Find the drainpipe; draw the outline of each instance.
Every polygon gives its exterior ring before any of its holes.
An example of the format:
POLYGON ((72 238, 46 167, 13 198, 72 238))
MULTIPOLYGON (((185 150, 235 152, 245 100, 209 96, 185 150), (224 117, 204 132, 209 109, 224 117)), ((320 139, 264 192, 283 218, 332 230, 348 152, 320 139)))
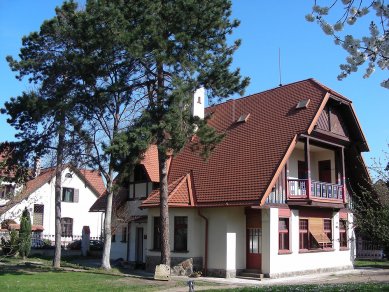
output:
POLYGON ((198 215, 205 220, 205 243, 204 266, 204 276, 208 275, 207 274, 208 256, 208 218, 201 214, 199 207, 198 209, 198 215))

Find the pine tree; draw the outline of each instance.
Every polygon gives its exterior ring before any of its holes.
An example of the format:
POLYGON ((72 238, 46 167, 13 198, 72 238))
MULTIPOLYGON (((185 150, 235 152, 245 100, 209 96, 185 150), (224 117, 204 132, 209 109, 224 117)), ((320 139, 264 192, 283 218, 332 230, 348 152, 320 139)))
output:
POLYGON ((19 241, 19 251, 20 257, 21 255, 24 260, 29 255, 31 248, 31 230, 32 230, 30 214, 27 208, 25 208, 22 214, 20 222, 19 241))
POLYGON ((20 60, 16 60, 10 56, 6 57, 12 70, 18 72, 17 78, 21 80, 26 77, 35 86, 34 90, 27 92, 5 103, 5 108, 2 112, 10 116, 7 121, 19 132, 15 135, 20 141, 11 144, 14 157, 18 157, 20 163, 45 155, 50 151, 55 151, 56 155, 55 208, 55 252, 53 262, 54 267, 59 268, 61 256, 61 175, 65 158, 78 154, 77 135, 79 135, 75 129, 79 123, 79 99, 77 95, 79 86, 79 81, 74 73, 76 53, 71 43, 74 24, 77 18, 77 5, 72 2, 65 2, 61 8, 57 8, 55 17, 43 23, 39 32, 34 32, 23 38, 19 56, 20 60))
MULTIPOLYGON (((168 204, 167 162, 169 153, 177 153, 192 136, 196 127, 200 145, 214 145, 220 140, 223 133, 217 133, 211 130, 207 124, 197 118, 191 117, 190 110, 193 94, 196 89, 202 87, 206 89, 210 102, 218 101, 237 93, 242 94, 249 81, 248 78, 242 78, 239 69, 231 70, 232 56, 240 44, 239 40, 229 44, 226 37, 239 25, 239 21, 230 19, 231 13, 231 0, 206 0, 202 1, 184 0, 165 0, 125 1, 111 1, 107 0, 100 3, 114 3, 119 6, 127 22, 123 28, 126 33, 125 38, 127 49, 131 55, 140 60, 141 67, 138 75, 144 80, 144 98, 147 102, 147 106, 141 117, 129 132, 129 141, 133 144, 134 133, 138 133, 138 140, 144 139, 157 145, 158 149, 160 181, 161 256, 161 262, 170 266, 169 222, 168 204)), ((202 148, 208 153, 214 146, 202 148)))

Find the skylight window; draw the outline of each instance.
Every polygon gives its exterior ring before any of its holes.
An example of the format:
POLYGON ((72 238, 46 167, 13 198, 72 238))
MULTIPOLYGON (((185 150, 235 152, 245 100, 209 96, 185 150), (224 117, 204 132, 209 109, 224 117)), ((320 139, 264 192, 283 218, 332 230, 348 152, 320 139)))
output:
POLYGON ((246 114, 242 114, 238 119, 236 122, 238 123, 242 123, 247 122, 248 118, 249 120, 250 114, 250 113, 246 114))
POLYGON ((296 110, 297 109, 307 108, 310 102, 310 99, 303 99, 305 100, 300 100, 296 106, 296 110))

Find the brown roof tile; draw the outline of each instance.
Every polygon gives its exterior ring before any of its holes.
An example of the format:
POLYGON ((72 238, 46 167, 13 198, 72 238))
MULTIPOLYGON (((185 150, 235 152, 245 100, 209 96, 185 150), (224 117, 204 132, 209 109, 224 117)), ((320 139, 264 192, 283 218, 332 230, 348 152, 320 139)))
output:
MULTIPOLYGON (((329 95, 351 104, 350 100, 312 79, 308 79, 238 99, 228 101, 224 103, 207 108, 206 113, 212 115, 208 123, 219 131, 226 133, 224 140, 215 148, 206 162, 198 154, 193 152, 189 143, 171 161, 168 180, 169 186, 169 194, 178 182, 190 172, 192 180, 196 206, 247 205, 260 205, 261 201, 269 187, 277 171, 285 160, 285 155, 290 152, 296 137, 300 134, 309 134, 329 95), (297 102, 306 99, 311 99, 308 108, 296 109, 297 102), (245 122, 236 123, 239 117, 250 113, 249 119, 245 122)), ((155 206, 159 204, 159 192, 155 190, 143 204, 142 207, 155 206)), ((185 202, 184 195, 180 202, 185 202)), ((169 206, 171 200, 169 196, 169 206)))

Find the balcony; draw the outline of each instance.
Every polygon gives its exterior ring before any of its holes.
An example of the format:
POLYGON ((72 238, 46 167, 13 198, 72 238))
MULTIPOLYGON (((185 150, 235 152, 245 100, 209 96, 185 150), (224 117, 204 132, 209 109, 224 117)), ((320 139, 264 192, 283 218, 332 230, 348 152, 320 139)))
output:
POLYGON ((345 203, 344 189, 343 185, 339 184, 335 184, 312 180, 310 182, 310 189, 309 186, 309 179, 288 179, 288 195, 287 197, 288 201, 316 201, 336 203, 345 203))

